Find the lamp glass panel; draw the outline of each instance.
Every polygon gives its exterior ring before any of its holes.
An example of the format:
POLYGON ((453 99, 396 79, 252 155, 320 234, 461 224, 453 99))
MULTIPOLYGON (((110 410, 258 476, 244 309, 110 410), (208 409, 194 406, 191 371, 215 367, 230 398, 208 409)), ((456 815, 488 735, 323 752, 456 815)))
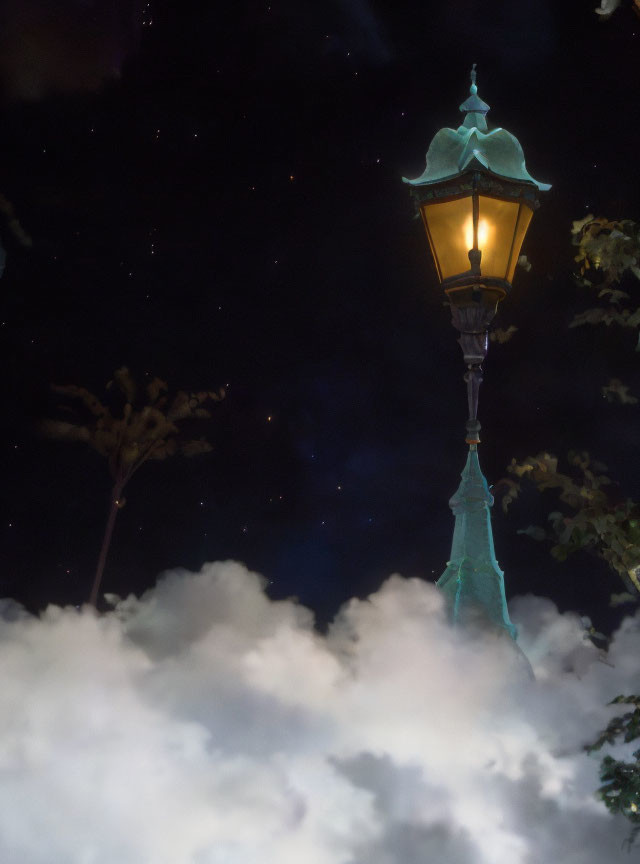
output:
POLYGON ((466 272, 470 269, 468 253, 473 246, 472 198, 468 196, 450 201, 423 205, 422 210, 436 264, 441 280, 466 272), (469 245, 469 234, 472 240, 469 245))
POLYGON ((524 238, 533 214, 532 210, 523 203, 520 208, 514 240, 512 253, 507 275, 507 281, 512 282, 515 270, 524 238))
POLYGON ((508 201, 479 195, 478 246, 482 253, 481 262, 481 272, 483 276, 491 276, 506 279, 509 268, 512 247, 520 206, 519 201, 508 201))

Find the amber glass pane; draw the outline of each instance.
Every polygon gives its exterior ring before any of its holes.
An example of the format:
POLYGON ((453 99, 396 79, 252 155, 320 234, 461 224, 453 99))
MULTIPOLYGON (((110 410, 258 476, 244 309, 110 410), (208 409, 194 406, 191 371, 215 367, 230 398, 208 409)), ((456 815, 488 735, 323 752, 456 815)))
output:
POLYGON ((512 247, 520 205, 515 201, 506 201, 480 195, 479 200, 478 245, 482 252, 481 263, 481 273, 485 276, 490 276, 506 279, 510 260, 512 247))
POLYGON ((473 247, 472 236, 472 200, 470 196, 442 203, 423 205, 422 212, 439 275, 441 280, 466 272, 471 268, 467 252, 473 247))
POLYGON ((521 204, 514 240, 510 263, 508 267, 507 280, 512 282, 520 251, 524 238, 533 214, 533 212, 526 204, 521 204))

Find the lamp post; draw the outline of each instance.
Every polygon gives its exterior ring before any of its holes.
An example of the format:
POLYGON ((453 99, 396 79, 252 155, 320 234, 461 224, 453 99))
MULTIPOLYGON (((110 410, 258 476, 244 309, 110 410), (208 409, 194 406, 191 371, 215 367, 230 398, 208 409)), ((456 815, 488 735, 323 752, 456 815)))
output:
POLYGON ((496 313, 498 303, 509 293, 522 244, 538 200, 538 193, 551 188, 528 175, 520 142, 503 128, 488 129, 486 115, 490 108, 477 94, 475 63, 471 72, 470 95, 459 109, 466 115, 459 129, 443 128, 436 133, 428 149, 426 170, 415 180, 402 179, 408 184, 424 225, 437 273, 451 308, 453 326, 458 330, 466 369, 468 412, 465 443, 470 446, 460 486, 449 502, 456 519, 450 561, 437 583, 449 602, 454 623, 481 621, 508 633, 514 640, 517 635, 508 615, 503 576, 495 556, 489 509, 494 501, 479 465, 477 450, 481 428, 478 418, 478 398, 482 375, 482 363, 488 351, 488 329, 496 313))

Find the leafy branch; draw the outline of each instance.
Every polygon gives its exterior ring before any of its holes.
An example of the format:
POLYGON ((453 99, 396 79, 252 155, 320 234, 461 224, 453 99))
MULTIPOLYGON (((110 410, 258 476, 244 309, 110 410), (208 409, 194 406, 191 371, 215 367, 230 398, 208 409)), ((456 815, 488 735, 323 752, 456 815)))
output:
POLYGON ((548 515, 549 527, 531 526, 519 532, 537 539, 552 542, 551 554, 561 562, 576 552, 585 549, 594 552, 608 563, 611 569, 619 575, 630 595, 637 600, 640 596, 640 503, 621 498, 617 487, 606 474, 606 466, 592 460, 588 453, 569 452, 568 463, 574 470, 572 474, 559 471, 557 456, 544 452, 518 462, 513 458, 507 470, 511 476, 502 479, 493 489, 501 493, 503 512, 507 512, 511 504, 519 496, 524 479, 531 483, 540 491, 552 490, 557 494, 559 501, 567 505, 569 512, 555 510, 548 515))
MULTIPOLYGON (((640 748, 632 753, 633 762, 619 761, 608 755, 603 758, 600 768, 600 779, 602 784, 597 791, 598 796, 612 813, 622 813, 634 826, 625 843, 631 848, 640 831, 640 748)), ((636 695, 627 696, 619 695, 608 704, 624 704, 634 706, 633 710, 613 718, 594 742, 585 748, 590 753, 600 750, 605 744, 614 745, 620 740, 627 743, 640 738, 640 696, 636 695)))
MULTIPOLYGON (((576 279, 579 285, 596 290, 600 304, 575 315, 569 326, 574 327, 590 324, 614 324, 640 331, 640 307, 624 305, 624 301, 631 301, 631 294, 615 286, 630 273, 640 280, 640 224, 628 219, 615 221, 595 217, 590 214, 581 220, 574 221, 571 229, 573 245, 577 247, 575 258, 578 268, 576 279)), ((640 350, 640 334, 635 350, 640 350)))
POLYGON ((112 480, 109 514, 89 601, 92 605, 96 604, 117 513, 126 503, 123 493, 132 476, 148 461, 161 461, 177 453, 190 457, 211 451, 211 445, 204 439, 185 439, 180 436, 180 424, 186 421, 208 419, 212 416, 207 404, 221 401, 225 395, 224 390, 189 393, 181 390, 169 399, 167 383, 159 378, 153 378, 142 388, 138 388, 127 367, 120 367, 107 385, 107 390, 115 393, 119 410, 113 411, 96 396, 85 388, 73 385, 53 386, 53 392, 81 404, 85 421, 47 420, 40 425, 43 435, 59 440, 84 443, 106 459, 112 480))

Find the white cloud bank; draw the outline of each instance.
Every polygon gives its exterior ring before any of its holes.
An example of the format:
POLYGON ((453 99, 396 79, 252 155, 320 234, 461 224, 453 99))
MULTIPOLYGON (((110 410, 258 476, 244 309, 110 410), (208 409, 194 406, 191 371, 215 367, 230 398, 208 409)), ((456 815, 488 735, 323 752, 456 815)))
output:
POLYGON ((600 756, 589 757, 581 749, 613 716, 606 702, 621 692, 639 692, 640 618, 628 619, 617 633, 605 665, 585 638, 577 616, 560 615, 550 601, 529 597, 513 602, 511 611, 537 679, 530 681, 508 642, 463 642, 445 623, 439 592, 430 584, 393 576, 367 601, 353 600, 341 610, 326 638, 315 633, 310 612, 293 602, 272 602, 264 595, 262 579, 238 563, 207 564, 200 573, 169 573, 141 599, 129 598, 108 615, 52 607, 37 620, 7 604, 0 631, 0 860, 5 864, 454 864, 597 864, 630 860, 621 846, 630 826, 622 817, 613 818, 594 797, 600 756))

